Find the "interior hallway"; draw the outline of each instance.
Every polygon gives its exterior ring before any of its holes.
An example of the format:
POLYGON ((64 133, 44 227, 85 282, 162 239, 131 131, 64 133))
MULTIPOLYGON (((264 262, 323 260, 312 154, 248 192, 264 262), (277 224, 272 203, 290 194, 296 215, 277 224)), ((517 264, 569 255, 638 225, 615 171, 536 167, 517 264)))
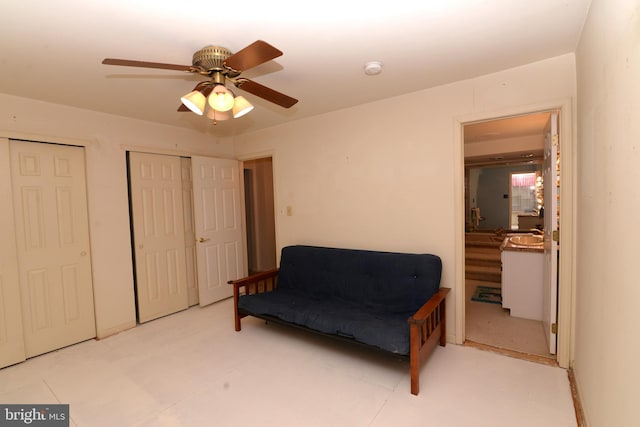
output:
POLYGON ((0 403, 70 403, 71 426, 246 426, 383 426, 398 425, 465 426, 577 426, 567 372, 559 368, 503 356, 473 348, 451 344, 436 349, 421 371, 421 391, 418 397, 410 394, 408 364, 389 355, 366 350, 251 318, 244 318, 242 332, 234 332, 231 300, 227 300, 202 308, 196 307, 153 321, 100 341, 92 340, 34 358, 0 371, 0 403))

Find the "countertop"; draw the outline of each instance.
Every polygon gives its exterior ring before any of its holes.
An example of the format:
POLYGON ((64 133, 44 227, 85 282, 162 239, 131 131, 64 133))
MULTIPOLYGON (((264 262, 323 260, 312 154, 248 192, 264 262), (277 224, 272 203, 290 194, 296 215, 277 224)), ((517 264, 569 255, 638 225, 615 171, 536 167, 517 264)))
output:
POLYGON ((507 234, 504 240, 500 246, 500 251, 514 251, 523 252, 544 253, 544 244, 536 245, 520 245, 512 243, 508 238, 512 236, 517 234, 507 234))

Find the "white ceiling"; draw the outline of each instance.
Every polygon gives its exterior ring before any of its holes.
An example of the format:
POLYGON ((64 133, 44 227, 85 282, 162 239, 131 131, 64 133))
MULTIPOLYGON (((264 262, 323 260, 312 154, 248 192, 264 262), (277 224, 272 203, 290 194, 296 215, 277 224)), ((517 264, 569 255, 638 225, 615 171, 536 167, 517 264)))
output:
POLYGON ((590 0, 454 0, 372 1, 326 0, 318 2, 248 0, 241 2, 130 0, 89 1, 85 0, 20 0, 3 3, 0 15, 0 92, 97 111, 193 129, 219 136, 227 136, 254 131, 277 124, 502 70, 574 51, 588 10, 590 0), (283 56, 245 72, 243 76, 298 99, 299 103, 290 109, 284 109, 246 93, 241 93, 257 107, 245 117, 213 125, 209 120, 189 112, 177 112, 180 97, 192 89, 201 77, 173 71, 101 65, 105 57, 189 65, 194 52, 209 44, 224 46, 235 52, 260 38, 283 51, 283 56), (363 71, 364 63, 373 60, 383 61, 383 74, 367 77, 363 71))

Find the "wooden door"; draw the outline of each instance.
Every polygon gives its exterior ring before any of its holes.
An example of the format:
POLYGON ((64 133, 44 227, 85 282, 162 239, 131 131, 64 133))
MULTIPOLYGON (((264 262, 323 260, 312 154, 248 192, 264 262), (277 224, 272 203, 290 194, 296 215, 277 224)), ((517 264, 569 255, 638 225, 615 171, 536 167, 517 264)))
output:
POLYGON ((184 234, 184 217, 182 196, 181 162, 180 157, 131 152, 129 156, 130 178, 136 281, 136 295, 139 321, 144 322, 185 309, 188 305, 187 278, 184 234))
POLYGON ((95 324, 87 207, 84 148, 19 141, 10 141, 12 186, 22 312, 26 356, 30 357, 95 337, 95 324))
POLYGON ((233 160, 192 156, 194 201, 194 212, 196 235, 199 296, 200 305, 206 305, 231 296, 233 291, 226 281, 246 276, 247 271, 245 249, 243 242, 240 173, 240 162, 233 160))

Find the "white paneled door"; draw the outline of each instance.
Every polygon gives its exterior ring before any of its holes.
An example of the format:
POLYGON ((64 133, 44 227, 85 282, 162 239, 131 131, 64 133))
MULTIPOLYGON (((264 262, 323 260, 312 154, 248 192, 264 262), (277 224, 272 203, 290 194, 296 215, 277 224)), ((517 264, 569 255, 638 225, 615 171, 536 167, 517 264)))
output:
POLYGON ((558 243, 557 239, 558 231, 558 199, 559 195, 558 164, 559 133, 558 128, 558 113, 552 111, 545 135, 545 145, 543 170, 544 198, 544 249, 543 278, 544 282, 543 289, 543 324, 550 354, 556 354, 557 338, 556 334, 558 281, 558 243))
POLYGON ((195 231, 193 217, 193 198, 192 169, 191 159, 187 158, 181 158, 182 178, 182 190, 184 221, 184 233, 186 262, 187 280, 188 304, 190 306, 198 304, 199 300, 197 279, 196 262, 196 250, 195 231))
POLYGON ((129 158, 136 280, 136 291, 139 321, 144 322, 188 308, 188 300, 182 184, 182 170, 180 157, 131 152, 129 158))
POLYGON ((95 337, 95 325, 86 194, 84 148, 19 141, 10 141, 12 192, 24 338, 26 358, 95 337))
POLYGON ((0 206, 0 258, 0 368, 25 360, 24 341, 17 255, 16 250, 15 230, 12 197, 11 162, 10 161, 9 140, 5 138, 0 138, 0 200, 4 201, 0 206))
POLYGON ((247 274, 245 247, 243 243, 240 174, 240 163, 235 160, 200 157, 192 157, 194 202, 194 212, 196 236, 199 297, 200 305, 205 305, 232 296, 232 287, 227 284, 228 280, 243 277, 247 274))

